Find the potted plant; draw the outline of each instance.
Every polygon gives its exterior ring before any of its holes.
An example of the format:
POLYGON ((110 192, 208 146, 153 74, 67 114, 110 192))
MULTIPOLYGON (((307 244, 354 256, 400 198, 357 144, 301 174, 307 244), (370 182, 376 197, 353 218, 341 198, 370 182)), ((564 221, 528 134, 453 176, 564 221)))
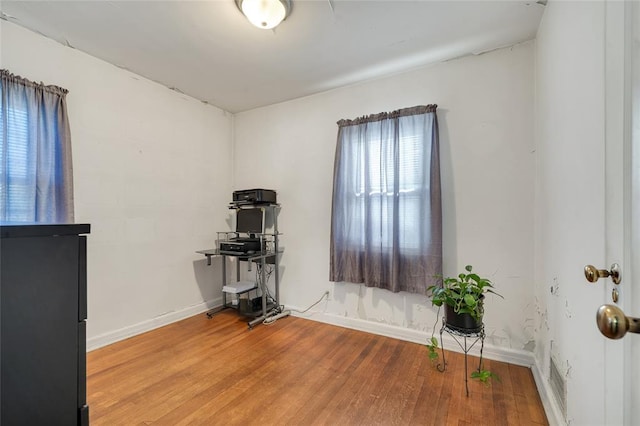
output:
MULTIPOLYGON (((467 265, 464 272, 455 277, 444 278, 441 285, 432 285, 427 288, 427 293, 431 298, 433 305, 438 306, 438 312, 430 340, 426 346, 429 351, 428 356, 433 363, 438 359, 438 340, 434 337, 441 306, 445 306, 445 323, 449 328, 465 334, 478 333, 482 328, 482 322, 484 311, 484 299, 486 293, 493 293, 502 298, 502 296, 493 290, 493 284, 489 279, 481 277, 472 271, 472 265, 467 265)), ((471 377, 487 384, 490 378, 500 379, 493 373, 480 367, 472 373, 471 377)), ((444 371, 445 365, 438 366, 439 371, 444 371)))
POLYGON ((484 298, 486 293, 492 293, 502 297, 493 290, 493 284, 489 279, 481 277, 472 271, 472 265, 467 265, 464 272, 455 277, 444 278, 442 284, 428 287, 427 291, 431 298, 432 304, 439 307, 445 305, 445 321, 448 327, 461 332, 476 332, 481 329, 484 310, 484 298))

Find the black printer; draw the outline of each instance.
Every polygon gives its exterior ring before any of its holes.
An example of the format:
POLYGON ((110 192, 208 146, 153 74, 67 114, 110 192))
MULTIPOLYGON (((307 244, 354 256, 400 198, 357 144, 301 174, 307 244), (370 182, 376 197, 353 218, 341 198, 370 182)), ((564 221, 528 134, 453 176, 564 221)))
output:
POLYGON ((258 238, 237 238, 226 241, 220 241, 220 253, 240 256, 243 255, 248 255, 256 253, 260 253, 264 248, 261 244, 261 240, 258 238))
POLYGON ((238 205, 251 204, 276 204, 276 192, 272 190, 266 189, 248 189, 246 190, 239 190, 233 192, 233 199, 232 204, 238 205))

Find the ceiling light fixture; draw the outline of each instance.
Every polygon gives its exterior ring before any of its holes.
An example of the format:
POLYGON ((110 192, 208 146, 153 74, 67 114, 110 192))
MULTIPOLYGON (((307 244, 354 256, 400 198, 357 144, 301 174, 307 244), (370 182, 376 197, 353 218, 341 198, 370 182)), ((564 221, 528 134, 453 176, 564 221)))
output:
POLYGON ((290 0, 234 0, 238 8, 254 26, 263 29, 270 29, 274 28, 287 18, 291 11, 291 5, 290 0))

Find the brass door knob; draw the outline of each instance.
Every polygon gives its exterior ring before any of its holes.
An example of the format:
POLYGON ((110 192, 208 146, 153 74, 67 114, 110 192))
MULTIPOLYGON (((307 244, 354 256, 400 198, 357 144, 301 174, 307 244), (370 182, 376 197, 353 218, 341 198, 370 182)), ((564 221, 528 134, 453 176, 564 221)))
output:
POLYGON ((602 305, 597 312, 596 318, 598 327, 603 335, 611 339, 621 339, 627 332, 636 333, 640 333, 640 318, 627 317, 621 309, 613 305, 602 305))
POLYGON ((611 265, 611 270, 598 269, 594 266, 590 265, 585 266, 584 271, 585 277, 588 282, 594 283, 600 278, 606 278, 610 276, 615 285, 621 283, 621 274, 619 264, 615 263, 611 265))

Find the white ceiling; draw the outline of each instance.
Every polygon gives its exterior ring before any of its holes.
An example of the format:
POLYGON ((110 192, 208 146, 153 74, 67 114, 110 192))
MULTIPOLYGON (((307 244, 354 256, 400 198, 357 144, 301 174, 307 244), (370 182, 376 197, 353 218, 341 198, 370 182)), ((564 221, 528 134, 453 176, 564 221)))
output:
POLYGON ((263 30, 253 27, 238 10, 233 0, 185 1, 106 1, 96 0, 74 1, 2 1, 0 5, 3 18, 162 84, 231 112, 237 112, 296 98, 365 80, 393 74, 440 61, 506 46, 534 38, 544 7, 534 0, 470 1, 399 1, 293 0, 291 15, 275 30, 263 30))

